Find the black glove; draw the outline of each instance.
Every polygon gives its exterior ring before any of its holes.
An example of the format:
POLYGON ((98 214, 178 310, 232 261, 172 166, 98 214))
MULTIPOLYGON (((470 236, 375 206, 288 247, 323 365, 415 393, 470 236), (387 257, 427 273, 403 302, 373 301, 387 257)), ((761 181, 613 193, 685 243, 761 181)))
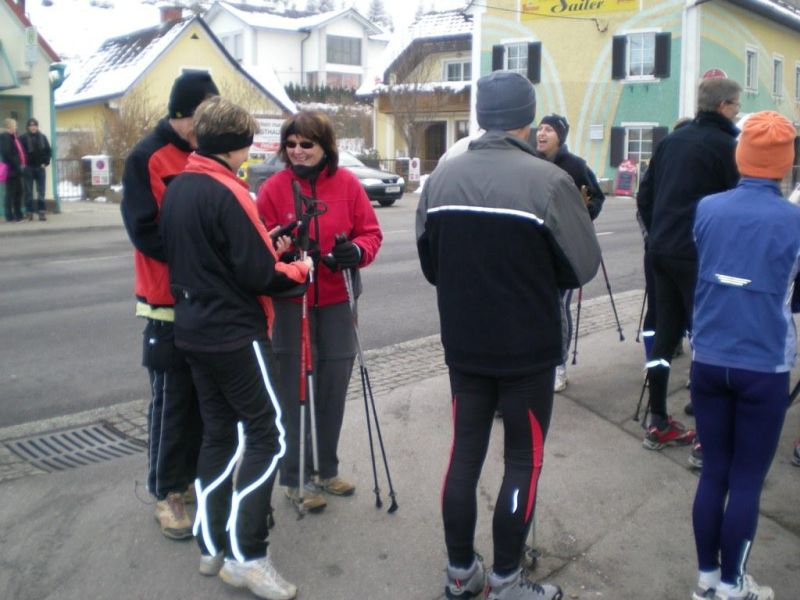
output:
POLYGON ((360 263, 361 257, 361 251, 359 247, 351 241, 345 239, 341 241, 337 240, 333 248, 332 253, 340 269, 345 269, 355 267, 360 263))

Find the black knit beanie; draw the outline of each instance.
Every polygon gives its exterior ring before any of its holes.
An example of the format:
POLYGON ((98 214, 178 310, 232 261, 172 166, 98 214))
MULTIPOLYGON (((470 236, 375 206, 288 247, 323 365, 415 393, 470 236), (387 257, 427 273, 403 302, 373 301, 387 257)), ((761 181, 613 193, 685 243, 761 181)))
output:
POLYGON ((181 75, 174 81, 169 100, 168 110, 170 118, 183 118, 192 116, 197 108, 207 97, 219 95, 219 91, 208 72, 188 71, 181 75))
POLYGON ((564 146, 569 130, 569 125, 566 118, 560 115, 554 113, 546 116, 541 119, 539 124, 540 126, 546 124, 553 128, 556 133, 559 140, 559 146, 564 146))

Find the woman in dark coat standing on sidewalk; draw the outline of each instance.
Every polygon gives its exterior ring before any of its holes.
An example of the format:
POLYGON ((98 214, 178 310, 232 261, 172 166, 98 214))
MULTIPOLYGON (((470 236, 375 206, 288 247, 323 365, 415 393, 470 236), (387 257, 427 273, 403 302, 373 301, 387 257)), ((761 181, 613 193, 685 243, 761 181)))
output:
POLYGON ((5 195, 5 217, 7 222, 19 222, 23 220, 22 209, 21 205, 23 192, 23 171, 27 163, 26 155, 17 133, 17 121, 8 117, 4 122, 5 131, 0 134, 0 161, 6 165, 5 195))
MULTIPOLYGON (((552 114, 542 118, 537 129, 533 131, 529 140, 531 144, 543 158, 553 163, 570 175, 581 193, 592 221, 599 216, 605 198, 594 173, 583 158, 571 153, 566 146, 566 140, 569 130, 569 124, 564 116, 552 114)), ((570 308, 573 290, 562 290, 562 363, 556 368, 555 385, 554 389, 556 393, 563 391, 567 386, 566 364, 572 332, 572 321, 570 308)))

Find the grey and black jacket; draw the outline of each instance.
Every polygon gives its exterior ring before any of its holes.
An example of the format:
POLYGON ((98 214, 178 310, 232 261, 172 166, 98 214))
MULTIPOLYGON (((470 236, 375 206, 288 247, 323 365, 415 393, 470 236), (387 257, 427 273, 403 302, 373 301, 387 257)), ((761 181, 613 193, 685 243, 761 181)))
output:
POLYGON ((534 156, 529 144, 503 132, 490 131, 472 142, 467 153, 439 165, 427 180, 417 211, 416 231, 418 252, 424 276, 436 286, 445 359, 450 368, 492 376, 520 375, 555 366, 562 361, 559 289, 576 288, 591 280, 599 267, 600 251, 592 223, 571 176, 554 165, 534 156))

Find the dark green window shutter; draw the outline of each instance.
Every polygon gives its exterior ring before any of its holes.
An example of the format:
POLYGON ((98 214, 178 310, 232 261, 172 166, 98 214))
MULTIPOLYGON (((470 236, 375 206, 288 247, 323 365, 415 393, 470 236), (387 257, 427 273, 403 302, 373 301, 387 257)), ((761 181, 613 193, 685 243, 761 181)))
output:
POLYGON ((666 127, 654 127, 652 135, 652 152, 655 153, 658 145, 664 138, 669 133, 669 129, 666 127))
POLYGON ((502 70, 504 66, 504 59, 505 47, 500 44, 492 46, 492 71, 502 70))
POLYGON ((671 34, 670 32, 656 34, 655 47, 655 55, 654 76, 658 78, 668 78, 670 75, 671 51, 671 34))
POLYGON ((627 75, 626 70, 627 56, 626 58, 627 36, 614 36, 612 43, 612 79, 617 80, 625 79, 627 75))
POLYGON ((532 42, 527 44, 527 76, 531 83, 536 84, 540 82, 541 78, 541 42, 532 42))
POLYGON ((621 127, 611 127, 610 154, 610 166, 614 167, 618 167, 625 157, 625 128, 621 127))

